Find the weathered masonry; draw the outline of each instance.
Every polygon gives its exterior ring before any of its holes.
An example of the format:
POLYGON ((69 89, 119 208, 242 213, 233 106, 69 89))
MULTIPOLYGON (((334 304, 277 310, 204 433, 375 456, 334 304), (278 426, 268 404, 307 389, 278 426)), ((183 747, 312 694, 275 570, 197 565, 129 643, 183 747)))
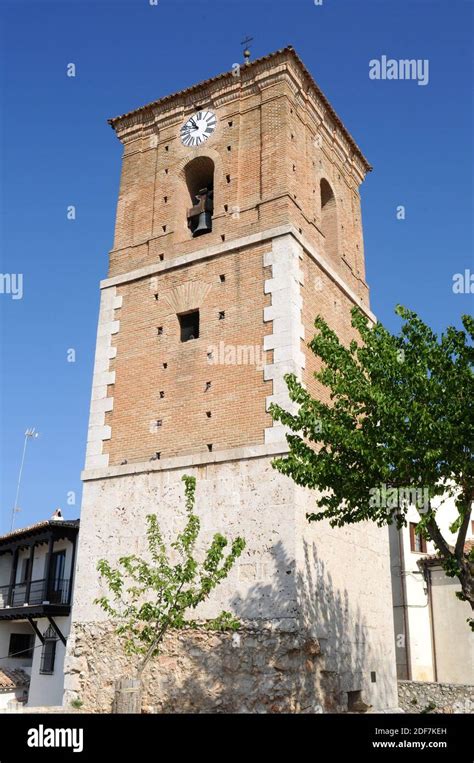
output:
POLYGON ((66 701, 78 696, 90 710, 107 711, 111 707, 115 679, 126 670, 126 661, 113 636, 113 628, 93 602, 100 590, 95 564, 105 554, 112 562, 125 553, 145 550, 145 515, 155 511, 170 538, 183 519, 182 474, 197 476, 197 505, 207 537, 217 530, 246 537, 247 547, 235 572, 200 615, 205 618, 225 608, 240 615, 243 630, 234 637, 203 633, 170 637, 164 657, 149 669, 145 702, 162 710, 338 711, 364 703, 379 709, 396 707, 388 543, 387 532, 370 525, 332 530, 326 523, 310 527, 304 518, 315 498, 272 469, 272 458, 287 451, 284 428, 273 424, 268 408, 272 400, 289 406, 284 374, 292 370, 319 397, 328 395, 314 380, 315 361, 307 347, 316 314, 320 312, 346 342, 351 339, 350 309, 357 304, 371 317, 365 274, 359 188, 370 166, 292 47, 242 66, 239 77, 230 71, 109 121, 124 148, 115 234, 108 276, 101 284, 101 300, 87 449, 72 633, 68 643, 66 701))

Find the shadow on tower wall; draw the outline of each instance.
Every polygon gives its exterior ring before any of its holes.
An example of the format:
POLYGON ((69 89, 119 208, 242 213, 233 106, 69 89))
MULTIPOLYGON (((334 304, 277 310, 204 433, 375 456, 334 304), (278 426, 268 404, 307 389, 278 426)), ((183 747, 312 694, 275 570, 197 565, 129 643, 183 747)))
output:
POLYGON ((302 568, 297 570, 280 542, 275 545, 272 552, 275 568, 269 583, 255 583, 244 598, 237 593, 232 600, 232 608, 241 621, 242 627, 235 634, 221 634, 205 631, 170 634, 161 657, 151 665, 145 679, 144 705, 152 712, 345 712, 348 708, 360 712, 370 708, 370 667, 381 659, 380 649, 372 641, 370 631, 357 603, 350 601, 347 591, 336 589, 324 562, 318 555, 316 545, 305 542, 302 568), (288 597, 288 575, 295 575, 294 598, 288 597), (277 614, 270 620, 265 614, 269 612, 277 614))

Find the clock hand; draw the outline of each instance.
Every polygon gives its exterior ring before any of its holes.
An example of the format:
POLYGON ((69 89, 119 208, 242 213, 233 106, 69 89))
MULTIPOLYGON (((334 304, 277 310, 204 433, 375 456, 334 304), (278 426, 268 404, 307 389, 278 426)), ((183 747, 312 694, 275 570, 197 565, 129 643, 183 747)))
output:
POLYGON ((199 129, 195 121, 191 117, 190 122, 193 125, 194 129, 199 129))

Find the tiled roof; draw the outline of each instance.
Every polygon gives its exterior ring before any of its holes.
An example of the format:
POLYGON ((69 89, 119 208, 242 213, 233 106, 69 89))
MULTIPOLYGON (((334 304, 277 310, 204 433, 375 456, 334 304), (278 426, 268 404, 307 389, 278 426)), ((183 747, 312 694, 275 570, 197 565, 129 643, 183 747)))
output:
MULTIPOLYGON (((437 553, 433 554, 427 555, 419 559, 418 564, 428 564, 432 566, 440 563, 441 561, 439 554, 437 553)), ((474 547, 474 540, 467 540, 464 545, 464 554, 468 556, 474 547)), ((454 552, 454 546, 449 546, 450 550, 454 552)))
POLYGON ((22 536, 23 534, 27 534, 38 530, 45 529, 49 526, 54 527, 78 527, 79 523, 79 519, 74 520, 45 520, 23 528, 12 531, 4 535, 0 536, 0 542, 22 536))
POLYGON ((13 689, 19 687, 28 687, 30 682, 30 677, 24 670, 17 668, 13 669, 4 667, 3 669, 0 669, 0 689, 13 689))
MULTIPOLYGON (((285 53, 290 54, 294 59, 302 70, 309 84, 313 88, 355 152, 362 161, 367 171, 371 171, 372 167, 324 94, 292 46, 291 45, 242 65, 242 68, 246 71, 271 59, 285 53)), ((214 83, 222 79, 235 76, 232 70, 220 74, 168 95, 128 112, 108 120, 108 122, 115 130, 115 126, 121 120, 153 107, 160 105, 174 98, 185 95, 214 83)))

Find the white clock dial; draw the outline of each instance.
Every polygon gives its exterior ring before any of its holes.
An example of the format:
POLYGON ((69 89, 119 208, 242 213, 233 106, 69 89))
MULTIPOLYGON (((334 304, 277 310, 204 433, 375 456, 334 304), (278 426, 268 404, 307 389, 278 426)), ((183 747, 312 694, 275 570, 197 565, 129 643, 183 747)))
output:
POLYGON ((211 136, 215 129, 217 124, 217 118, 214 112, 210 111, 199 111, 194 114, 182 127, 180 131, 181 139, 182 143, 188 147, 195 147, 200 145, 204 142, 211 136))

